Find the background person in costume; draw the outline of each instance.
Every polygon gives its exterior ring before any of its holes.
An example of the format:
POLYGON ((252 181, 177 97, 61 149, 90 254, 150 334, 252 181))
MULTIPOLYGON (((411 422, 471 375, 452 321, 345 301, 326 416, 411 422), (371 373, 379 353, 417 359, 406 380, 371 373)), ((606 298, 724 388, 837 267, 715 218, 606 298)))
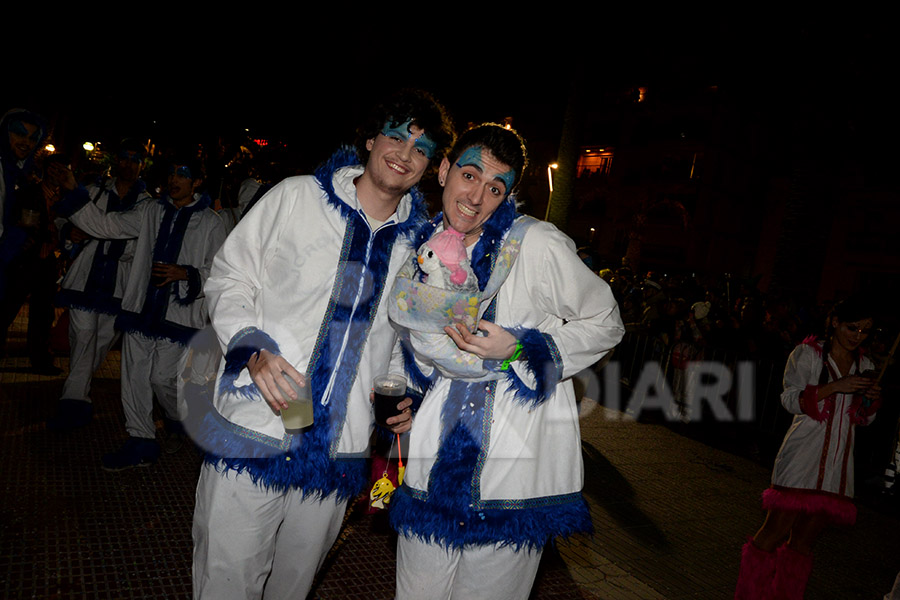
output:
POLYGON ((610 288, 579 260, 572 241, 552 225, 518 215, 511 195, 526 165, 524 142, 515 132, 490 123, 465 132, 439 170, 439 183, 444 187, 441 218, 420 229, 418 239, 429 239, 437 229, 452 227, 463 234, 480 290, 489 290, 506 246, 522 246, 474 334, 462 326, 445 330, 459 350, 475 355, 492 374, 474 381, 445 377, 427 361, 407 361, 411 379, 427 391, 412 428, 404 483, 391 500, 391 524, 398 530, 397 599, 527 599, 545 544, 553 537, 591 529, 589 511, 581 493, 583 472, 577 410, 571 376, 598 361, 617 344, 625 332, 610 288))
POLYGON ((70 195, 57 204, 57 212, 91 236, 103 239, 136 239, 131 272, 126 285, 116 326, 124 332, 122 356, 122 400, 129 438, 118 451, 102 456, 103 469, 114 471, 153 464, 160 454, 152 412, 154 395, 164 410, 169 437, 166 442, 168 452, 177 451, 183 439, 182 421, 187 417, 187 406, 177 392, 177 376, 187 343, 208 321, 206 299, 202 290, 215 254, 225 238, 225 228, 217 214, 211 209, 208 196, 197 192, 203 180, 200 163, 190 158, 177 158, 171 163, 166 195, 158 200, 144 199, 126 212, 105 212, 85 195, 70 195))
MULTIPOLYGON (((69 341, 70 351, 69 372, 62 390, 57 413, 48 423, 50 430, 65 431, 87 425, 91 420, 92 406, 89 394, 92 377, 120 335, 114 327, 130 272, 136 243, 134 239, 94 239, 67 220, 60 227, 60 237, 67 249, 77 253, 62 282, 56 303, 69 309, 69 341)), ((140 202, 150 198, 140 174, 146 152, 140 141, 127 139, 120 143, 113 177, 107 177, 88 187, 78 186, 72 171, 58 163, 47 170, 59 183, 70 202, 81 203, 87 198, 106 214, 126 212, 140 202)))
POLYGON ((54 365, 49 348, 51 323, 53 319, 52 299, 56 289, 56 264, 52 249, 52 227, 39 181, 34 172, 34 156, 46 135, 43 119, 35 113, 22 109, 13 109, 6 113, 0 123, 0 224, 0 329, 0 355, 4 351, 8 329, 24 303, 29 300, 27 348, 32 370, 42 375, 57 375, 61 370, 54 365))
POLYGON ((855 426, 871 424, 881 401, 881 389, 869 375, 874 365, 863 353, 861 346, 873 328, 873 311, 857 297, 836 304, 828 318, 826 335, 821 340, 811 336, 793 350, 785 367, 782 405, 795 416, 776 458, 771 487, 763 493, 763 507, 768 511, 762 527, 743 547, 740 572, 735 595, 736 600, 763 600, 767 598, 802 599, 812 565, 811 553, 814 542, 829 524, 853 524, 856 518, 856 509, 852 501, 854 489, 853 453, 855 426))
MULTIPOLYGON (((304 598, 337 535, 349 500, 362 492, 367 482, 366 459, 373 427, 373 413, 369 398, 375 376, 388 371, 396 339, 384 306, 390 284, 410 251, 409 234, 427 218, 425 201, 414 186, 444 154, 454 137, 446 112, 428 93, 405 90, 378 107, 358 132, 358 152, 343 148, 311 176, 291 177, 274 186, 238 223, 216 258, 205 290, 211 301, 212 322, 226 355, 216 385, 214 407, 197 427, 196 440, 208 452, 198 485, 193 529, 194 549, 193 584, 196 598, 304 598), (279 390, 291 389, 285 378, 312 389, 314 423, 297 436, 286 432, 278 412, 287 406, 279 390)), ((409 427, 409 399, 398 404, 404 413, 387 421, 396 433, 409 427)))

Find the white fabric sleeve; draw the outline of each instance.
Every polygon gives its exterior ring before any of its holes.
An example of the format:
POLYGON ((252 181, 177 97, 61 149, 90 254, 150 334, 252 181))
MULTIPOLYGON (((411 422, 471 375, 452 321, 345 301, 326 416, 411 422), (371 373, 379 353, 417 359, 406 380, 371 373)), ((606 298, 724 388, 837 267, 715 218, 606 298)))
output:
POLYGON ((90 201, 68 218, 79 228, 95 238, 108 239, 126 239, 137 238, 140 234, 142 222, 153 199, 147 199, 139 202, 128 211, 107 213, 90 201))
MULTIPOLYGON (((781 401, 784 408, 793 414, 804 414, 800 404, 800 397, 809 385, 816 385, 823 365, 822 359, 814 348, 806 344, 801 344, 794 349, 789 356, 786 365, 783 380, 783 391, 781 397, 781 401)), ((819 400, 820 408, 824 400, 819 400)))
POLYGON ((262 288, 266 266, 275 252, 285 223, 296 203, 286 196, 286 185, 282 182, 269 191, 259 202, 257 206, 244 217, 227 237, 213 260, 204 288, 208 303, 211 321, 223 347, 228 347, 229 342, 236 333, 247 327, 261 327, 261 315, 257 305, 258 294, 262 288))
MULTIPOLYGON (((540 222, 530 230, 522 244, 522 255, 518 258, 530 263, 526 271, 529 280, 523 293, 542 311, 563 320, 563 324, 543 333, 550 335, 558 351, 562 366, 561 380, 567 378, 596 363, 620 342, 625 330, 619 314, 618 305, 608 284, 589 269, 577 255, 575 246, 571 239, 554 227, 540 222), (538 229, 541 235, 531 235, 533 230, 538 229)), ((523 372, 523 364, 512 363, 518 374, 523 372)))

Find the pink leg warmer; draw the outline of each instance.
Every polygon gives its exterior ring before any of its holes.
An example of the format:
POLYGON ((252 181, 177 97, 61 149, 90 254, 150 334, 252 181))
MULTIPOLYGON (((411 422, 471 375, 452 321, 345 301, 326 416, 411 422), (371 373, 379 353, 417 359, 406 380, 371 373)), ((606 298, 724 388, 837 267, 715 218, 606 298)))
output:
POLYGON ((774 587, 774 600, 802 600, 812 568, 812 556, 800 553, 790 548, 786 544, 777 549, 777 564, 774 587))
POLYGON ((742 556, 739 575, 734 598, 736 600, 771 600, 773 596, 773 579, 775 575, 776 563, 776 552, 766 552, 756 547, 750 539, 742 546, 742 556))

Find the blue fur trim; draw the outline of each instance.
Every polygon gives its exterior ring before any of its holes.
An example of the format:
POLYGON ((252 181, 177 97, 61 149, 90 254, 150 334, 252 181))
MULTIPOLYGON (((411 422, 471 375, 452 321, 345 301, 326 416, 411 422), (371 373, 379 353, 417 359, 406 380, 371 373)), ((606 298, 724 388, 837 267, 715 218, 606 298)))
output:
POLYGON ((372 235, 362 216, 352 211, 349 220, 333 289, 310 361, 310 375, 314 397, 321 399, 315 406, 315 422, 330 423, 330 430, 323 427, 314 430, 307 438, 307 443, 313 444, 327 454, 335 455, 346 415, 347 400, 357 375, 358 367, 367 342, 369 332, 385 286, 393 243, 398 232, 396 227, 382 228, 372 235), (323 398, 333 371, 338 373, 328 398, 323 398), (343 354, 339 355, 346 334, 348 344, 343 354), (363 288, 358 305, 357 298, 360 284, 363 288))
POLYGON ((225 355, 225 367, 219 385, 219 394, 236 394, 250 400, 261 400, 261 395, 255 383, 246 386, 238 387, 234 383, 252 356, 264 349, 276 355, 281 355, 278 344, 268 334, 254 327, 247 327, 236 333, 229 342, 225 355))
POLYGON ((415 414, 419 409, 424 399, 424 393, 419 393, 414 390, 407 390, 406 396, 412 400, 411 411, 415 414))
POLYGON ((178 265, 186 269, 188 275, 187 284, 188 288, 185 297, 181 298, 179 292, 180 288, 179 284, 175 286, 175 301, 182 305, 188 305, 194 302, 201 292, 201 279, 199 270, 195 267, 191 265, 178 265))
MULTIPOLYGON (((321 189, 325 192, 328 204, 338 210, 343 218, 348 221, 356 210, 344 202, 335 192, 333 178, 335 172, 341 168, 360 164, 356 151, 351 146, 342 146, 325 162, 315 170, 315 176, 321 189)), ((428 209, 423 195, 415 186, 408 191, 412 198, 409 217, 395 226, 397 230, 396 235, 411 240, 413 235, 428 221, 428 209)))
POLYGON ((91 199, 87 189, 82 186, 78 186, 65 194, 62 198, 53 205, 52 210, 58 215, 64 217, 68 217, 80 210, 91 201, 91 199))
POLYGON ((327 160, 316 169, 314 174, 321 188, 325 192, 329 205, 340 211, 343 218, 348 221, 355 210, 340 199, 334 189, 333 176, 337 169, 360 164, 356 151, 351 146, 342 146, 327 160))
POLYGON ((433 368, 431 376, 425 375, 419 368, 415 358, 414 353, 409 344, 407 339, 401 339, 401 351, 404 365, 404 369, 408 376, 413 387, 424 394, 430 390, 437 378, 438 371, 433 368))
POLYGON ((507 200, 502 203, 488 220, 482 225, 482 233, 472 253, 472 267, 477 277, 479 284, 479 289, 483 291, 490 277, 496 255, 500 248, 504 236, 514 222, 517 215, 514 202, 507 200))
MULTIPOLYGON (((356 456, 339 456, 334 460, 323 454, 310 451, 306 443, 309 434, 297 435, 285 435, 284 439, 278 440, 240 427, 224 419, 207 401, 201 409, 203 414, 189 425, 192 436, 201 448, 207 449, 203 459, 221 472, 229 470, 247 474, 258 487, 275 492, 283 492, 289 489, 301 489, 304 497, 323 498, 334 492, 340 500, 354 497, 363 491, 368 479, 365 458, 356 456)), ((318 422, 313 425, 313 431, 318 426, 318 422)))
POLYGON ((115 328, 124 332, 137 333, 151 339, 166 339, 182 345, 187 345, 199 329, 185 326, 170 321, 152 322, 147 320, 146 315, 129 311, 123 311, 116 317, 115 328))
POLYGON ((513 501, 511 505, 531 504, 525 508, 488 508, 477 505, 459 510, 450 510, 433 502, 434 494, 429 495, 427 501, 414 497, 414 490, 402 485, 392 497, 390 505, 390 523, 399 534, 420 539, 425 542, 437 544, 445 548, 460 548, 467 545, 493 545, 512 546, 515 550, 526 549, 540 549, 555 536, 567 537, 575 533, 593 531, 588 505, 580 493, 522 501, 513 501))
POLYGON ((512 368, 506 371, 506 377, 510 387, 514 392, 514 399, 521 404, 535 406, 544 402, 553 394, 562 376, 563 367, 559 351, 551 336, 535 329, 519 330, 510 330, 522 344, 523 348, 522 360, 524 360, 527 372, 534 378, 535 388, 531 389, 519 377, 512 368))
POLYGON ((117 315, 121 309, 121 299, 105 294, 93 294, 92 292, 61 288, 57 293, 55 297, 55 303, 57 306, 74 308, 88 312, 112 315, 117 315))
MULTIPOLYGON (((126 317, 123 321, 123 325, 133 331, 137 331, 152 338, 164 337, 183 344, 188 342, 196 329, 176 325, 166 319, 170 301, 173 296, 172 291, 173 281, 159 287, 153 284, 152 277, 148 275, 146 281, 146 292, 138 318, 126 317), (186 339, 180 335, 180 330, 189 330, 186 339)), ((162 206, 163 215, 157 231, 152 254, 152 261, 175 264, 179 255, 188 226, 194 215, 203 211, 210 205, 210 199, 205 193, 191 205, 178 209, 165 196, 156 201, 162 206)))

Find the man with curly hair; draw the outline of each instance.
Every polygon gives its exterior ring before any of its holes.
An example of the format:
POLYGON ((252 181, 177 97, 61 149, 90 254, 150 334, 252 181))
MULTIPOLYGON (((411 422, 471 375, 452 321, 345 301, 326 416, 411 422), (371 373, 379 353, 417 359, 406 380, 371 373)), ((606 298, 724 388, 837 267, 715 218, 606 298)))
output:
MULTIPOLYGON (((396 337, 387 319, 386 291, 410 251, 408 235, 427 218, 424 198, 414 187, 429 168, 439 163, 455 136, 444 109, 425 92, 404 90, 376 109, 368 123, 358 130, 358 152, 343 148, 311 176, 288 178, 273 188, 240 221, 216 257, 205 291, 210 302, 212 323, 225 352, 211 409, 198 425, 195 438, 207 454, 198 485, 193 529, 194 547, 193 581, 195 598, 305 598, 318 569, 337 536, 349 500, 361 493, 367 481, 365 461, 373 425, 369 393, 375 376, 388 370, 396 337), (278 413, 287 407, 284 394, 295 397, 288 380, 299 386, 311 386, 315 423, 298 435, 286 432, 278 413)), ((397 405, 404 413, 388 421, 394 432, 409 428, 409 399, 397 405)))

